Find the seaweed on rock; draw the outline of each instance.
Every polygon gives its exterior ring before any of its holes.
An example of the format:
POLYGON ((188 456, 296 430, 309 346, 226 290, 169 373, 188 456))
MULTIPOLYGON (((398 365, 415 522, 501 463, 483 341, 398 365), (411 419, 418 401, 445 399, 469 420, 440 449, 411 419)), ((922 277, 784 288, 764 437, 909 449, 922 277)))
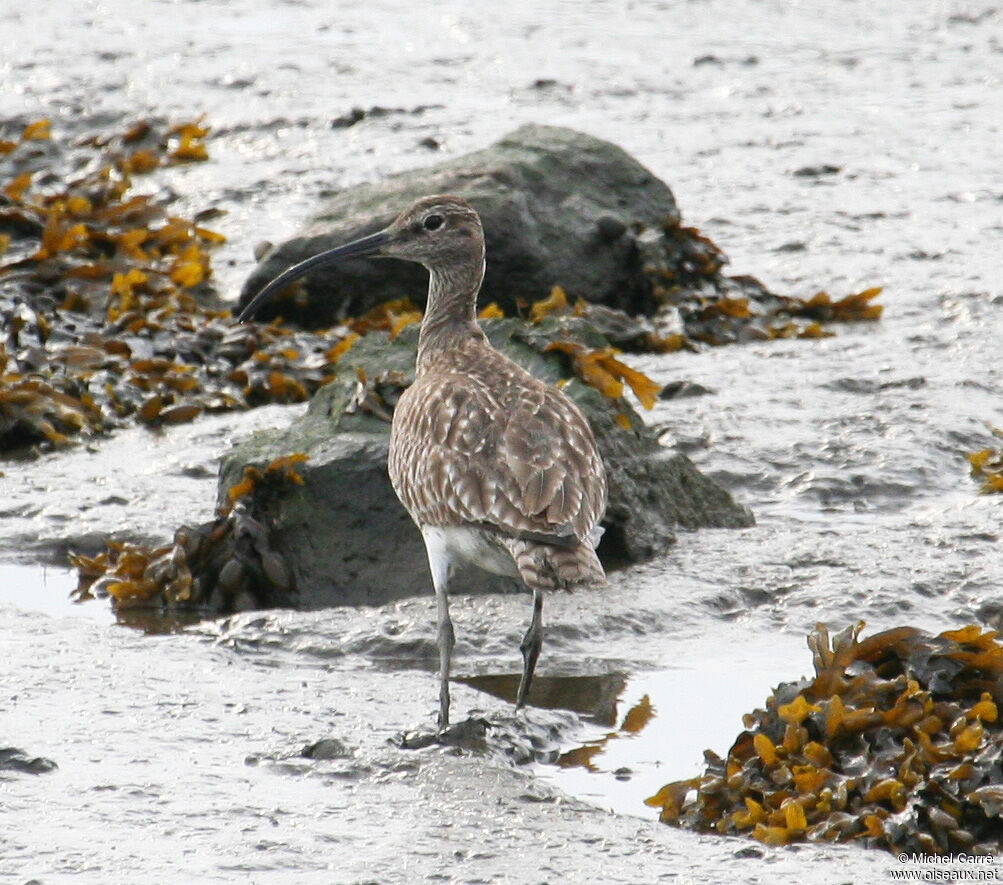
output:
POLYGON ((213 521, 197 527, 182 526, 174 533, 173 542, 158 548, 109 540, 106 550, 95 555, 69 554, 79 576, 78 599, 107 595, 118 612, 139 608, 179 611, 228 612, 288 604, 295 595, 294 575, 284 555, 275 547, 266 507, 269 497, 286 483, 304 483, 296 468, 308 458, 300 452, 277 458, 262 469, 246 466, 240 481, 229 488, 224 502, 213 521))

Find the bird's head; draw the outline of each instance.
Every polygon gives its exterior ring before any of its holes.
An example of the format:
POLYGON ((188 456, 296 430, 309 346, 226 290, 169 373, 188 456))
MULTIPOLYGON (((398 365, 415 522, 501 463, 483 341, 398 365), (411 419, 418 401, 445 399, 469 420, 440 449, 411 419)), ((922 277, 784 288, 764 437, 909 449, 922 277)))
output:
POLYGON ((365 256, 398 258, 422 264, 432 272, 449 273, 451 269, 470 268, 478 274, 483 273, 484 241, 481 223, 476 211, 465 201, 458 197, 447 195, 436 195, 419 199, 382 231, 313 256, 285 270, 263 288, 244 308, 237 319, 241 322, 249 320, 259 307, 281 290, 314 269, 365 256))

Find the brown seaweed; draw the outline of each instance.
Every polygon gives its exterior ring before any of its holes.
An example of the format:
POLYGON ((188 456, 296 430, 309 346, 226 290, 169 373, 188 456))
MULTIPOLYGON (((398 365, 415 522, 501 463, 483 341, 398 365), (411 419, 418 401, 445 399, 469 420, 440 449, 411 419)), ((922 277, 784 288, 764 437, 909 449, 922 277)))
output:
POLYGON ((660 809, 663 822, 698 830, 751 837, 772 845, 803 840, 852 841, 897 852, 990 854, 998 850, 1003 831, 999 810, 1003 797, 1003 740, 998 705, 1003 702, 1003 650, 995 632, 972 626, 934 636, 903 626, 860 640, 861 623, 831 638, 821 623, 808 639, 815 667, 815 678, 779 685, 762 708, 745 716, 745 727, 723 760, 708 750, 703 776, 666 785, 646 803, 660 809))
MULTIPOLYGON (((998 493, 1003 493, 1003 448, 998 447, 988 447, 976 452, 967 455, 973 477, 982 481, 980 490, 983 494, 998 493)), ((998 438, 1003 438, 1003 430, 995 427, 990 427, 991 432, 998 438)))
POLYGON ((295 468, 309 457, 299 452, 273 459, 264 469, 247 466, 240 481, 229 489, 226 500, 212 522, 196 527, 182 526, 175 532, 172 543, 155 548, 119 541, 107 541, 106 550, 94 556, 71 553, 70 558, 78 573, 77 598, 109 597, 118 613, 138 608, 170 612, 181 611, 230 612, 291 603, 295 595, 294 573, 285 557, 272 542, 273 530, 264 512, 268 496, 287 483, 303 484, 304 480, 295 468))
MULTIPOLYGON (((223 237, 201 222, 222 213, 210 207, 188 219, 171 212, 171 192, 139 193, 136 182, 161 167, 209 160, 210 129, 201 119, 174 125, 161 120, 146 119, 71 142, 47 120, 34 121, 15 133, 0 133, 0 343, 0 451, 55 448, 133 420, 153 426, 189 421, 206 412, 249 408, 263 403, 304 401, 332 377, 334 365, 360 335, 386 331, 393 338, 422 318, 411 302, 393 301, 321 333, 294 329, 278 322, 234 328, 228 308, 215 296, 211 256, 223 237)), ((827 335, 821 322, 876 319, 881 309, 870 303, 878 289, 834 300, 822 292, 807 301, 774 296, 752 278, 724 278, 720 286, 709 285, 726 260, 718 248, 695 230, 668 223, 661 238, 638 237, 639 255, 667 317, 639 317, 578 299, 573 306, 561 288, 527 308, 532 324, 573 316, 592 324, 607 340, 597 343, 562 336, 553 346, 567 353, 571 372, 616 399, 627 384, 647 407, 657 394, 657 385, 616 358, 619 350, 662 353, 740 340, 827 335)), ((502 314, 494 305, 481 312, 485 322, 502 314)))

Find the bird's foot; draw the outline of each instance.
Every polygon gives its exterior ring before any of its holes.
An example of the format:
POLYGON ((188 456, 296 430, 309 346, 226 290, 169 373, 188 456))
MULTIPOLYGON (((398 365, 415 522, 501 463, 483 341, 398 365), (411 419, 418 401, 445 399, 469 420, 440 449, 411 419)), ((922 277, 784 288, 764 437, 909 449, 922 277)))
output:
POLYGON ((483 744, 487 731, 491 726, 489 721, 480 717, 472 717, 435 731, 417 730, 396 735, 392 742, 401 749, 416 750, 423 749, 436 744, 444 746, 454 746, 470 749, 475 749, 483 744))
POLYGON ((440 744, 455 746, 468 746, 483 740, 491 724, 487 719, 479 717, 471 717, 439 731, 437 738, 440 744))

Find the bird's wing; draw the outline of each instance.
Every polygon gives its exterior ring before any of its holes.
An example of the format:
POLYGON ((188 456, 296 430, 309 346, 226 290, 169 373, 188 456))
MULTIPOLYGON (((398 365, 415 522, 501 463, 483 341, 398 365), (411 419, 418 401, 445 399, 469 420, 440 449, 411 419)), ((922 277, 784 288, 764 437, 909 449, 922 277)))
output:
POLYGON ((602 517, 606 502, 606 475, 590 427, 579 409, 561 392, 521 372, 517 378, 505 373, 489 379, 460 375, 437 375, 433 383, 416 382, 401 398, 395 411, 389 465, 392 483, 407 510, 419 525, 479 524, 510 536, 573 546, 589 537, 602 517))

